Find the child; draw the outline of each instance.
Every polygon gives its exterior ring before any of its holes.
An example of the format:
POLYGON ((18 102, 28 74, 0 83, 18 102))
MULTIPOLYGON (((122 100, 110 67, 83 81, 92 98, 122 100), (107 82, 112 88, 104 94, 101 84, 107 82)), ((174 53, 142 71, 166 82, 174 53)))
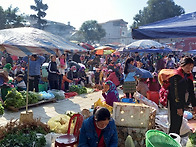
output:
POLYGON ((103 85, 104 89, 102 91, 102 95, 105 99, 106 103, 107 104, 113 107, 113 102, 120 102, 119 95, 119 94, 114 83, 111 81, 107 81, 107 83, 106 81, 104 85, 103 83, 104 87, 103 85))
POLYGON ((15 85, 16 88, 17 86, 17 90, 20 91, 26 90, 26 85, 23 79, 24 76, 22 74, 18 74, 20 75, 17 75, 15 85))

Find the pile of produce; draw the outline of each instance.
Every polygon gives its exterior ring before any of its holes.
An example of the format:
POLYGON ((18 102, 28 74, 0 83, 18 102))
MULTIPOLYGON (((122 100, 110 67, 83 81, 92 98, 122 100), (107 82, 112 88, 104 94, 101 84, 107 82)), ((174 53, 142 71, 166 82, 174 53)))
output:
POLYGON ((4 113, 4 108, 1 102, 0 103, 0 115, 3 115, 4 113))
POLYGON ((192 145, 196 145, 196 131, 195 133, 191 133, 189 136, 189 139, 192 144, 192 145))
POLYGON ((45 135, 50 132, 50 130, 48 126, 40 121, 40 119, 35 119, 30 122, 23 124, 21 123, 17 120, 8 122, 6 126, 1 126, 0 129, 0 146, 3 147, 9 147, 7 146, 13 147, 17 146, 26 147, 38 147, 45 146, 46 142, 44 135, 45 135), (42 134, 41 136, 37 136, 37 133, 41 133, 42 134))
MULTIPOLYGON (((68 125, 71 117, 76 113, 72 111, 68 111, 68 112, 65 113, 67 114, 60 114, 56 116, 51 118, 48 122, 49 123, 47 123, 51 131, 54 131, 56 133, 63 133, 63 134, 67 133, 68 129, 68 125)), ((73 132, 74 125, 74 121, 73 124, 71 126, 71 132, 73 132)))
POLYGON ((26 102, 25 104, 25 100, 21 93, 19 92, 14 88, 15 89, 13 89, 9 91, 8 92, 8 93, 5 98, 6 98, 5 102, 4 103, 6 107, 13 106, 16 108, 21 108, 19 107, 25 106, 26 102))
MULTIPOLYGON (((12 106, 16 108, 19 108, 26 105, 26 93, 28 92, 24 91, 18 92, 15 88, 9 91, 8 92, 8 93, 5 98, 6 98, 5 102, 4 103, 6 107, 12 106)), ((37 103, 40 99, 41 101, 40 95, 38 93, 29 91, 28 96, 28 104, 32 104, 37 103)))
POLYGON ((78 94, 82 94, 87 93, 87 91, 86 87, 79 85, 73 85, 69 87, 69 91, 72 92, 77 92, 78 94))
POLYGON ((53 117, 48 121, 48 125, 52 131, 54 131, 56 133, 61 133, 65 134, 67 132, 68 128, 69 121, 70 117, 68 115, 64 114, 60 114, 60 115, 53 117))
MULTIPOLYGON (((37 102, 41 100, 41 98, 40 94, 39 94, 35 92, 29 91, 28 94, 28 103, 31 104, 37 103, 37 102)), ((26 102, 26 96, 27 92, 26 91, 22 91, 20 92, 25 100, 26 102)))

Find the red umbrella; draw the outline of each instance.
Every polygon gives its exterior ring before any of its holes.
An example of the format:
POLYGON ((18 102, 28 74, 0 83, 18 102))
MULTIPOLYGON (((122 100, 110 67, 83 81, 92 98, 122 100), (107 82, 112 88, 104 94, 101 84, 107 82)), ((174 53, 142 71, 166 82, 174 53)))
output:
POLYGON ((95 49, 93 46, 87 43, 80 43, 79 45, 86 49, 91 50, 95 49))

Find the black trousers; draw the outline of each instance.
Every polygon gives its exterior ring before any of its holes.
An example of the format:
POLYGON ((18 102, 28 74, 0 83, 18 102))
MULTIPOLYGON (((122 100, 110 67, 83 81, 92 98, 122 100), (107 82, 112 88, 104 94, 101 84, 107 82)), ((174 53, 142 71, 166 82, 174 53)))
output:
POLYGON ((183 116, 179 116, 177 113, 177 109, 174 104, 174 102, 173 104, 170 100, 169 105, 169 109, 168 107, 169 111, 169 116, 170 126, 169 133, 175 133, 179 135, 180 135, 180 129, 182 124, 183 116))
POLYGON ((62 81, 63 77, 63 74, 61 74, 60 76, 59 74, 58 85, 58 90, 61 90, 62 81))
POLYGON ((49 80, 49 85, 50 89, 58 89, 59 84, 58 86, 58 80, 49 80))
POLYGON ((34 75, 36 76, 30 76, 29 79, 29 91, 33 91, 35 87, 35 92, 39 92, 38 83, 39 85, 40 76, 38 75, 34 75))
POLYGON ((69 90, 69 84, 66 80, 64 83, 64 89, 65 91, 69 90))

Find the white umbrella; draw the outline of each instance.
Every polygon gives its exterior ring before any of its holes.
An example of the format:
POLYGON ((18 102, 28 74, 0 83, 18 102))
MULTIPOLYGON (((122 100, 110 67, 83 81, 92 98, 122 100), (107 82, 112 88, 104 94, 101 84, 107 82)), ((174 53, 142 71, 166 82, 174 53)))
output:
MULTIPOLYGON (((0 49, 4 49, 10 54, 22 57, 27 55, 36 54, 54 54, 59 53, 59 51, 64 54, 64 51, 87 51, 87 50, 75 44, 70 42, 59 36, 54 35, 48 32, 34 28, 23 27, 21 28, 15 28, 0 30, 0 49)), ((27 80, 27 86, 26 107, 26 113, 28 110, 28 100, 29 80, 29 64, 28 63, 28 65, 27 80)), ((29 63, 29 58, 28 57, 28 62, 29 63)))
POLYGON ((62 54, 65 51, 87 51, 87 50, 75 44, 70 42, 59 36, 50 33, 45 31, 34 28, 23 27, 21 28, 15 28, 0 30, 0 47, 4 49, 9 53, 13 55, 20 56, 20 57, 33 54, 56 54, 59 50, 62 54))
POLYGON ((145 40, 140 40, 133 42, 125 47, 128 49, 144 49, 157 48, 158 49, 163 47, 164 46, 160 43, 152 40, 147 40, 143 39, 145 40))

